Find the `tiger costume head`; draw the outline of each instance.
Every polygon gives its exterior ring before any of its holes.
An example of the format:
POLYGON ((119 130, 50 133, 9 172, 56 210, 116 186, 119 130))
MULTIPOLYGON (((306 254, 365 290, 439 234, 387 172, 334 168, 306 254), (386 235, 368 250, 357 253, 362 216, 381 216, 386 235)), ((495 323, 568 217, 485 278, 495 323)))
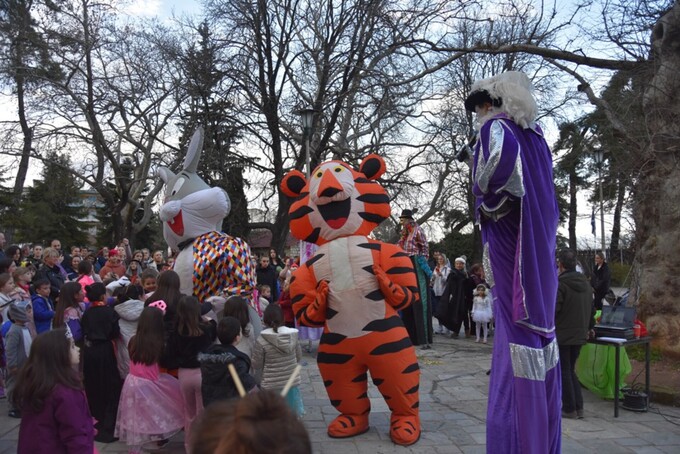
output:
POLYGON ((315 168, 308 181, 302 172, 294 170, 285 175, 281 184, 281 189, 288 197, 298 197, 292 204, 289 211, 291 233, 298 239, 321 245, 340 237, 355 235, 367 235, 378 225, 390 215, 389 199, 385 190, 376 180, 386 171, 385 161, 377 154, 370 154, 361 163, 358 171, 353 169, 346 163, 339 161, 327 161, 315 168))

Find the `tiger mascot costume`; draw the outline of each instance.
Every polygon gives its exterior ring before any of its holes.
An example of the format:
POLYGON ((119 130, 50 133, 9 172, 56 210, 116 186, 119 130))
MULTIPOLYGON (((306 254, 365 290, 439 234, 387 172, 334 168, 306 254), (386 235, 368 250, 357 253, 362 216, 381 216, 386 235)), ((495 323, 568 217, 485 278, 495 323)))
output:
POLYGON ((369 429, 370 402, 367 394, 368 372, 391 410, 390 435, 395 444, 411 445, 419 439, 421 430, 419 416, 419 367, 413 346, 397 311, 414 303, 418 297, 416 276, 410 259, 399 246, 370 239, 366 236, 391 213, 388 197, 383 187, 375 181, 386 171, 382 157, 372 154, 363 159, 358 172, 342 161, 329 161, 321 164, 311 174, 309 182, 300 171, 292 170, 282 179, 281 189, 288 197, 297 197, 289 211, 291 231, 296 238, 319 245, 315 255, 299 268, 291 278, 290 291, 296 318, 301 325, 324 328, 319 345, 317 363, 331 403, 340 413, 328 427, 328 435, 337 439, 362 434, 369 429))

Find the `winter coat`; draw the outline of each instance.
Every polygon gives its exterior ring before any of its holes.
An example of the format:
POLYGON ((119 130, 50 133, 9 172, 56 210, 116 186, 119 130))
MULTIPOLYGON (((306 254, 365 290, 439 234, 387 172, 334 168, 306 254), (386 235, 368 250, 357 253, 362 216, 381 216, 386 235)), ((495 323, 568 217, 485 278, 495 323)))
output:
POLYGON ((465 295, 467 275, 463 270, 452 269, 447 278, 445 289, 438 304, 436 317, 440 324, 451 330, 456 330, 456 324, 459 328, 461 322, 465 316, 467 307, 465 295))
MULTIPOLYGON (((278 333, 270 328, 263 330, 258 338, 253 352, 252 363, 254 369, 261 372, 261 387, 265 389, 282 389, 285 385, 302 356, 301 346, 298 340, 298 330, 283 326, 278 328, 278 333)), ((295 387, 301 383, 299 375, 293 384, 295 387)))
POLYGON ((587 333, 594 325, 594 308, 592 304, 591 289, 587 278, 582 274, 576 271, 565 271, 559 275, 556 308, 555 322, 556 334, 558 345, 582 345, 586 343, 587 333))
POLYGON ((201 370, 202 382, 201 389, 204 408, 214 401, 236 398, 239 394, 228 369, 228 364, 232 363, 247 393, 256 386, 256 381, 249 373, 251 362, 249 357, 231 345, 215 344, 204 352, 197 355, 201 370))
POLYGON ((120 334, 125 346, 127 346, 132 336, 136 335, 138 320, 144 308, 144 302, 137 300, 129 300, 114 306, 114 309, 120 318, 118 323, 120 328, 120 334))
POLYGON ((52 325, 52 321, 55 315, 54 306, 50 298, 46 298, 36 294, 32 298, 33 316, 37 334, 50 330, 52 325))
POLYGON ((125 265, 121 262, 115 265, 110 262, 112 261, 107 261, 105 265, 101 268, 98 274, 103 279, 105 279, 107 275, 111 272, 115 273, 118 278, 125 276, 127 270, 125 265))
POLYGON ((84 391, 57 384, 47 398, 41 411, 36 413, 29 407, 23 408, 18 441, 18 454, 44 453, 57 454, 92 454, 94 450, 94 430, 93 419, 90 413, 84 391))
POLYGON ((284 319, 285 324, 294 324, 294 314, 292 306, 292 302, 289 291, 283 291, 277 303, 281 308, 283 313, 284 319))
MULTIPOLYGON (((28 330, 28 327, 21 326, 14 323, 12 323, 10 328, 5 337, 5 346, 6 362, 7 368, 11 370, 18 369, 27 361, 28 357, 26 351, 30 349, 30 344, 27 349, 24 343, 24 330, 28 330)), ((15 375, 18 371, 14 371, 15 375)))
POLYGON ((144 303, 139 300, 129 300, 114 306, 114 310, 120 318, 118 321, 120 332, 120 337, 116 342, 119 371, 122 377, 128 376, 130 360, 128 348, 130 340, 136 333, 139 318, 144 307, 144 303))
POLYGON ((279 274, 273 266, 270 265, 266 267, 257 266, 256 271, 257 285, 266 285, 270 286, 271 291, 271 295, 270 302, 278 301, 278 288, 277 283, 279 274))
POLYGON ((451 269, 447 264, 442 267, 438 266, 434 268, 433 274, 431 280, 434 295, 438 297, 442 295, 445 289, 447 277, 451 271, 451 269))
POLYGON ((604 297, 610 288, 611 282, 611 273, 607 263, 603 262, 599 269, 596 265, 593 269, 593 273, 590 280, 590 284, 595 294, 595 299, 599 301, 604 297))
POLYGON ((51 288, 50 297, 51 301, 55 301, 59 294, 61 288, 65 282, 65 277, 58 266, 50 267, 45 262, 38 270, 33 280, 35 282, 41 279, 45 279, 49 280, 51 288))

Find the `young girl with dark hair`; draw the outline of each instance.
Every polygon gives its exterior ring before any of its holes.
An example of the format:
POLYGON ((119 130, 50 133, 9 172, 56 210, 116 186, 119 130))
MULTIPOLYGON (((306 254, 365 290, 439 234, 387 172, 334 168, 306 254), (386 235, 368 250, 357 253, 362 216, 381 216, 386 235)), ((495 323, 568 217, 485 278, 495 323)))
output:
POLYGON ((83 374, 85 389, 91 413, 98 421, 96 427, 98 432, 95 438, 98 442, 109 443, 117 440, 113 437, 122 382, 118 371, 113 342, 119 335, 118 316, 113 309, 106 304, 106 288, 103 283, 94 283, 86 287, 87 297, 92 305, 84 313, 81 321, 81 325, 84 336, 83 367, 83 374))
POLYGON ((81 324, 81 319, 83 314, 83 310, 81 304, 84 300, 84 293, 81 284, 77 282, 67 282, 62 286, 58 303, 57 304, 53 321, 53 327, 58 328, 67 325, 71 332, 73 339, 79 347, 83 338, 81 324))
POLYGON ((39 335, 32 344, 28 360, 20 370, 13 398, 15 404, 21 411, 22 416, 19 433, 18 454, 43 452, 56 453, 94 453, 94 434, 93 421, 76 368, 80 358, 79 350, 67 335, 66 329, 55 329, 39 335))
POLYGON ((241 325, 241 331, 242 339, 236 347, 242 352, 251 357, 252 353, 257 337, 262 329, 259 316, 256 310, 249 306, 247 302, 243 297, 237 296, 230 296, 225 303, 223 313, 223 317, 230 316, 238 319, 241 325))
POLYGON ((131 360, 129 370, 121 394, 115 433, 123 441, 127 444, 130 453, 139 453, 145 444, 165 440, 171 437, 182 429, 184 422, 182 395, 178 381, 169 375, 160 373, 158 362, 164 347, 164 334, 163 315, 164 303, 157 302, 145 308, 140 315, 136 334, 132 337, 128 346, 131 360))
MULTIPOLYGON (((284 326, 284 319, 282 309, 277 305, 273 304, 268 306, 263 315, 264 324, 268 327, 262 331, 255 345, 252 358, 252 366, 256 371, 260 371, 261 381, 260 386, 264 389, 281 391, 294 371, 302 356, 301 346, 298 340, 298 330, 284 326)), ((304 408, 299 389, 300 379, 297 375, 292 387, 285 397, 287 402, 296 414, 300 416, 304 414, 304 408)))
POLYGON ((83 288, 96 282, 100 281, 98 274, 95 280, 95 275, 93 271, 93 264, 88 260, 82 260, 78 265, 77 272, 78 276, 74 281, 82 284, 83 288))
MULTIPOLYGON (((182 295, 180 291, 180 282, 179 275, 171 269, 160 273, 157 280, 157 287, 155 291, 145 299, 145 306, 159 300, 165 302, 166 308, 164 318, 165 338, 166 344, 170 338, 176 327, 176 318, 177 306, 182 295)), ((160 360, 160 367, 175 376, 179 367, 177 360, 172 355, 168 354, 167 348, 160 360)))
POLYGON ((201 370, 198 355, 208 349, 216 338, 216 322, 206 320, 201 317, 201 307, 197 298, 190 296, 182 296, 177 307, 176 329, 170 334, 167 349, 168 354, 175 358, 179 367, 178 376, 184 403, 184 422, 186 445, 187 451, 189 447, 188 440, 191 426, 195 418, 203 409, 203 404, 201 392, 201 370))

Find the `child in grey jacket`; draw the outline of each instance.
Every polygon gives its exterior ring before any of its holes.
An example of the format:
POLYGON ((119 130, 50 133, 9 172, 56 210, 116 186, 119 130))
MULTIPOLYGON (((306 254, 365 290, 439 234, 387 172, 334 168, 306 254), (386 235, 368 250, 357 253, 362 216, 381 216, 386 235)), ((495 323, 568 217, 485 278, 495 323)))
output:
MULTIPOLYGON (((298 338, 298 329, 285 327, 282 309, 276 304, 270 304, 265 310, 263 316, 264 323, 268 328, 262 331, 255 344, 252 359, 252 365, 261 377, 261 388, 270 390, 279 391, 283 389, 287 381, 294 371, 302 356, 301 347, 298 338)), ((299 390, 300 379, 297 375, 292 387, 286 396, 286 400, 298 417, 304 415, 304 407, 299 390)))
POLYGON ((16 384, 16 377, 21 366, 27 361, 32 343, 32 338, 26 323, 28 319, 25 306, 20 303, 13 303, 9 306, 8 317, 13 322, 5 338, 6 346, 7 372, 8 371, 6 383, 8 399, 10 403, 9 417, 19 418, 20 414, 19 409, 15 408, 11 397, 12 392, 16 384))

